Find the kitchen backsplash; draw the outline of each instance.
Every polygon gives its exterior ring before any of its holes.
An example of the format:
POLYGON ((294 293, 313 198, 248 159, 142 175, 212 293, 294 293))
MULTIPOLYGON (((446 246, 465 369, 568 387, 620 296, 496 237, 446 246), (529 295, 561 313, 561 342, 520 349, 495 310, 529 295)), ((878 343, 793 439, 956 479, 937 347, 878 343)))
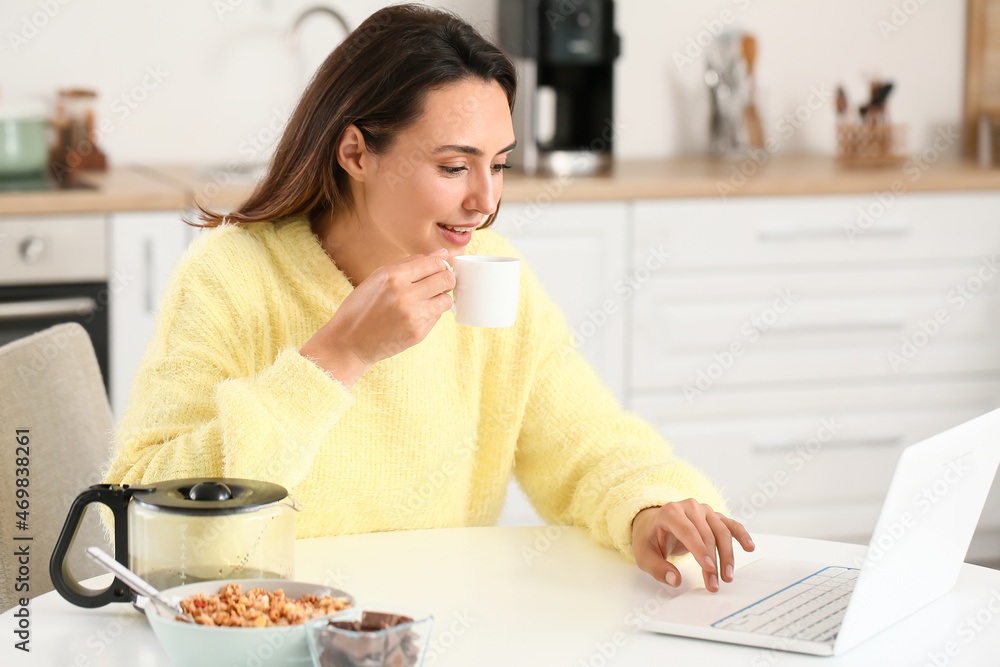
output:
MULTIPOLYGON (((285 37, 294 20, 316 0, 178 0, 168 3, 133 2, 129 0, 4 0, 0 5, 0 24, 5 42, 0 48, 0 100, 42 95, 51 99, 58 88, 85 87, 99 91, 98 120, 102 146, 112 163, 193 163, 262 162, 310 74, 344 32, 324 15, 314 15, 302 28, 298 49, 290 49, 285 37)), ((896 82, 891 109, 893 120, 909 126, 908 150, 929 147, 940 130, 961 125, 965 40, 965 2, 960 0, 703 0, 617 0, 617 23, 623 46, 616 76, 616 154, 621 157, 662 157, 707 151, 709 101, 704 82, 704 49, 722 29, 745 29, 758 37, 758 106, 766 136, 775 137, 778 152, 834 152, 834 93, 840 81, 856 101, 864 97, 867 79, 878 76, 896 82)), ((485 31, 492 34, 498 0, 455 0, 433 4, 452 9, 485 31)), ((375 0, 319 0, 341 12, 352 27, 385 3, 375 0)))

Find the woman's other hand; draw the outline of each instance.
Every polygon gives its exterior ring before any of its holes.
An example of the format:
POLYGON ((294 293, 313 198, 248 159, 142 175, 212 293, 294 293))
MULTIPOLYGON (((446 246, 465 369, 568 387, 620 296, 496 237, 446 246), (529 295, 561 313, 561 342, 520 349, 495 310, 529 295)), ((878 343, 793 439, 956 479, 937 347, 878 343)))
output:
POLYGON ((632 525, 633 551, 638 566, 656 579, 675 587, 681 583, 681 575, 678 569, 667 560, 667 556, 679 556, 690 552, 701 567, 706 589, 715 593, 719 588, 718 577, 727 582, 733 581, 734 556, 732 542, 735 538, 746 552, 754 551, 755 545, 742 524, 715 511, 709 506, 690 499, 641 510, 635 517, 632 525))
POLYGON ((351 386, 374 363, 398 354, 423 340, 440 318, 452 305, 452 297, 447 293, 455 287, 455 279, 448 263, 448 252, 443 249, 430 254, 414 255, 377 269, 361 282, 343 302, 332 318, 301 348, 300 353, 313 360, 347 387, 351 386))

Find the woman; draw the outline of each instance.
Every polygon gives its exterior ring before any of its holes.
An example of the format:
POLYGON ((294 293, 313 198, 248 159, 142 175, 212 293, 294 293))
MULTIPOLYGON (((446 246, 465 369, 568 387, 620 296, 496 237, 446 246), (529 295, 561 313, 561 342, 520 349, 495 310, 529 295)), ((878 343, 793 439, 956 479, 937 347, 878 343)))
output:
POLYGON ((218 227, 197 240, 176 269, 119 431, 108 480, 120 484, 199 476, 224 476, 272 480, 290 489, 306 507, 297 520, 298 537, 386 530, 495 524, 512 470, 544 519, 587 527, 597 542, 615 547, 660 581, 677 586, 680 572, 665 557, 691 553, 698 558, 709 591, 732 579, 733 537, 747 550, 754 548, 743 526, 719 513, 723 501, 703 475, 678 459, 648 425, 624 413, 571 345, 569 327, 528 269, 523 277, 517 324, 507 330, 458 327, 449 311, 454 278, 446 261, 461 253, 515 255, 510 244, 486 229, 496 216, 506 158, 515 145, 511 117, 516 82, 511 60, 456 16, 403 4, 378 11, 353 32, 320 67, 289 122, 264 180, 238 211, 224 218, 203 210, 206 225, 218 227))

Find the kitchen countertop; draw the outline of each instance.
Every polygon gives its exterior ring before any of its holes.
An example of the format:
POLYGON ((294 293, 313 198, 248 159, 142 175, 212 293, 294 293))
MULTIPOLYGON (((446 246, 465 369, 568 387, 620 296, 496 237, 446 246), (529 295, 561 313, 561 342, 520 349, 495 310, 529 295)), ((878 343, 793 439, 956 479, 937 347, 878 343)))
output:
POLYGON ((147 211, 180 210, 187 206, 188 196, 182 189, 162 183, 131 167, 114 167, 105 172, 90 172, 82 174, 78 177, 80 181, 93 185, 95 189, 78 189, 36 192, 0 192, 0 215, 41 215, 130 211, 147 211))
MULTIPOLYGON (((752 160, 713 159, 706 157, 684 157, 665 160, 629 160, 618 163, 610 176, 602 178, 578 178, 565 183, 562 198, 581 200, 681 198, 693 197, 785 196, 866 193, 892 189, 894 184, 903 191, 943 191, 1000 189, 1000 168, 983 169, 972 162, 942 159, 934 164, 907 162, 892 167, 845 167, 829 156, 794 155, 771 157, 760 165, 752 160)), ((540 190, 539 180, 519 176, 505 181, 504 200, 525 201, 537 197, 540 190)), ((558 179, 549 178, 548 183, 558 183, 558 179)))
MULTIPOLYGON (((972 162, 942 159, 932 163, 917 158, 895 166, 862 168, 845 167, 829 156, 770 156, 760 164, 750 159, 737 160, 702 157, 618 161, 609 175, 593 177, 528 176, 511 171, 505 174, 504 202, 592 201, 642 199, 812 195, 870 193, 891 190, 906 192, 1000 190, 1000 168, 982 168, 972 162)), ((191 165, 115 166, 106 173, 86 176, 98 189, 34 193, 0 193, 0 215, 18 215, 159 210, 189 210, 195 202, 216 210, 232 210, 251 193, 252 181, 247 175, 191 165)))

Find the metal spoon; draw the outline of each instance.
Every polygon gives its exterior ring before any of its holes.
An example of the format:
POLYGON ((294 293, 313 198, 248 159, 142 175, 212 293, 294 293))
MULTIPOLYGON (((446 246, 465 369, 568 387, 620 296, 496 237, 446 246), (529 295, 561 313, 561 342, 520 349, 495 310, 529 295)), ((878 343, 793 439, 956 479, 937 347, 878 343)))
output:
POLYGON ((131 588, 135 592, 146 597, 155 603, 189 623, 195 623, 194 619, 184 612, 177 602, 163 596, 161 592, 129 569, 118 562, 101 549, 97 547, 89 547, 86 551, 87 555, 99 563, 106 569, 114 574, 131 588))

